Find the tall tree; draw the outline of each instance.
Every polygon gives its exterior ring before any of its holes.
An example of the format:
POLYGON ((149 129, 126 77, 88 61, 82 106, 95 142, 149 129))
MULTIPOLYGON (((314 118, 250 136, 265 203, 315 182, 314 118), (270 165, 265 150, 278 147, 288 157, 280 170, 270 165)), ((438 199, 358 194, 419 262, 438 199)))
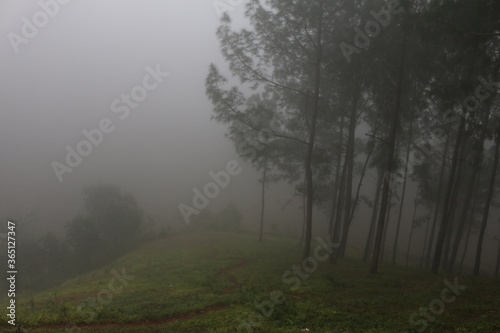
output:
POLYGON ((481 261, 484 236, 489 216, 489 210, 495 187, 495 183, 498 166, 498 162, 500 155, 500 127, 497 123, 497 129, 495 135, 495 146, 493 164, 492 171, 490 179, 490 183, 486 200, 485 205, 480 231, 478 239, 473 273, 477 276, 479 273, 481 261))
POLYGON ((375 198, 373 204, 370 225, 364 250, 363 258, 363 262, 367 262, 372 252, 375 235, 376 225, 376 219, 378 215, 379 204, 383 181, 383 168, 378 166, 377 171, 378 176, 377 181, 375 188, 375 198))
MULTIPOLYGON (((336 4, 322 0, 311 3, 304 0, 296 1, 292 4, 279 0, 270 0, 264 5, 257 0, 252 0, 247 5, 246 16, 250 22, 252 30, 243 29, 239 32, 232 31, 230 26, 231 20, 227 14, 223 17, 217 33, 222 52, 228 63, 231 73, 250 89, 265 91, 267 95, 275 101, 273 112, 275 121, 269 131, 271 136, 285 140, 290 140, 301 145, 302 160, 305 177, 306 195, 306 221, 303 257, 308 258, 311 244, 314 197, 314 157, 316 153, 316 141, 317 127, 320 110, 324 108, 327 101, 322 98, 324 75, 324 40, 336 10, 336 4)), ((257 131, 262 130, 247 118, 246 95, 237 87, 226 89, 222 87, 227 81, 212 64, 206 83, 207 93, 214 105, 215 119, 230 124, 238 120, 257 131)))
POLYGON ((394 265, 396 264, 396 260, 397 248, 399 237, 399 233, 403 210, 406 191, 406 187, 408 174, 408 168, 410 157, 411 147, 413 128, 413 114, 410 121, 408 141, 406 151, 405 165, 404 169, 403 178, 403 184, 401 197, 399 210, 397 223, 394 242, 393 244, 392 259, 391 263, 394 265))
POLYGON ((384 170, 385 170, 385 174, 381 198, 381 206, 377 226, 377 230, 375 239, 373 255, 370 270, 371 273, 377 273, 381 251, 382 251, 382 241, 386 217, 387 208, 391 183, 391 176, 394 170, 394 157, 397 133, 401 111, 401 103, 403 92, 405 60, 406 56, 406 37, 403 37, 403 41, 401 46, 401 50, 396 96, 392 118, 387 143, 388 145, 384 170))
POLYGON ((265 194, 267 182, 267 178, 266 178, 268 166, 267 165, 267 157, 268 156, 264 155, 264 162, 263 173, 261 183, 262 181, 261 198, 261 214, 260 219, 259 238, 259 242, 263 242, 264 224, 264 220, 265 200, 265 194))

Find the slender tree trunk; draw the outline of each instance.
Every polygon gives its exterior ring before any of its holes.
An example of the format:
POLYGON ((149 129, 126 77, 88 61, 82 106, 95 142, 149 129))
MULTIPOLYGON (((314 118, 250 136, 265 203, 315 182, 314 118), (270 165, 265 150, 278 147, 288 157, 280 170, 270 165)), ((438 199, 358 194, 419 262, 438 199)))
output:
MULTIPOLYGON (((362 186, 363 182, 369 162, 375 146, 375 137, 373 137, 370 150, 369 151, 365 160, 363 167, 358 184, 355 197, 353 206, 351 212, 349 222, 349 227, 348 225, 349 228, 351 224, 354 216, 354 213, 356 209, 359 202, 360 191, 362 186)), ((371 223, 369 233, 371 234, 373 233, 374 223, 371 223)), ((363 258, 363 262, 367 261, 363 258)), ((375 130, 376 134, 377 130, 375 130)), ((365 250, 366 252, 366 247, 365 250)))
POLYGON ((407 247, 405 263, 405 266, 408 266, 409 258, 413 234, 415 227, 416 214, 418 206, 418 199, 420 188, 418 186, 414 202, 414 210, 412 220, 411 227, 408 244, 407 247))
POLYGON ((467 219, 469 209, 472 197, 474 190, 476 180, 477 168, 473 167, 472 175, 471 176, 465 193, 465 197, 459 222, 457 230, 455 234, 455 238, 448 265, 448 270, 449 272, 453 271, 455 264, 458 251, 460 244, 463 238, 463 233, 467 219))
POLYGON ((354 200, 353 205, 350 216, 350 223, 352 222, 354 215, 354 213, 359 203, 359 200, 360 192, 369 162, 372 154, 374 150, 375 142, 375 138, 373 138, 372 141, 371 147, 364 162, 360 177, 357 188, 356 193, 354 200))
POLYGON ((427 251, 425 267, 428 268, 430 267, 430 260, 434 242, 435 230, 436 230, 437 222, 439 216, 439 212, 441 208, 441 200, 443 189, 446 166, 446 162, 448 154, 449 146, 449 136, 447 136, 444 152, 442 156, 440 173, 438 190, 438 194, 434 216, 432 226, 431 234, 429 243, 427 251))
POLYGON ((384 262, 386 251, 386 241, 389 227, 391 219, 391 214, 393 205, 392 202, 393 196, 393 192, 391 191, 388 201, 387 213, 385 221, 386 221, 383 235, 381 251, 380 256, 380 262, 384 262))
POLYGON ((486 139, 488 123, 489 112, 484 112, 482 128, 479 140, 475 142, 473 151, 474 153, 472 164, 472 173, 468 187, 465 193, 465 198, 463 208, 456 235, 448 268, 449 272, 453 270, 458 252, 459 246, 463 237, 463 231, 466 223, 467 213, 471 203, 477 177, 480 171, 483 157, 484 145, 486 139))
POLYGON ((447 270, 449 265, 450 253, 452 236, 454 235, 455 231, 455 217, 459 208, 457 205, 459 201, 459 194, 463 195, 462 191, 460 191, 462 185, 462 181, 464 170, 464 162, 466 151, 467 136, 461 143, 461 147, 459 150, 459 156, 458 160, 457 173, 454 183, 452 192, 453 192, 449 207, 449 214, 448 219, 449 221, 447 233, 445 238, 445 242, 443 246, 443 254, 442 263, 441 267, 447 270))
POLYGON ((354 157, 355 135, 357 120, 357 110, 359 94, 361 90, 361 83, 355 79, 355 86, 353 94, 351 110, 349 118, 349 129, 346 156, 347 175, 346 182, 345 201, 344 220, 344 224, 340 247, 337 252, 342 258, 345 253, 346 244, 349 231, 352 205, 352 188, 354 168, 354 157))
MULTIPOLYGON (((337 199, 337 204, 335 222, 332 240, 337 244, 341 242, 341 237, 342 217, 344 213, 345 186, 346 182, 347 172, 347 156, 344 160, 344 164, 342 169, 342 173, 340 181, 340 185, 338 194, 337 199)), ((338 251, 334 251, 330 256, 330 263, 336 264, 337 254, 338 251)))
POLYGON ((264 166, 262 182, 261 199, 261 210, 260 223, 259 242, 262 242, 263 240, 264 220, 265 200, 266 177, 267 171, 267 155, 265 155, 264 158, 264 166))
POLYGON ((500 239, 498 239, 498 246, 497 257, 495 269, 494 276, 497 277, 498 277, 499 270, 500 266, 500 239))
MULTIPOLYGON (((465 242, 460 261, 459 270, 459 274, 461 274, 463 270, 463 267, 465 259, 469 245, 472 227, 474 216, 474 211, 475 209, 473 208, 470 213, 469 216, 469 223, 467 229, 466 237, 465 242)), ((474 207, 476 206, 475 204, 474 207)))
MULTIPOLYGON (((307 215, 305 227, 305 236, 303 254, 303 259, 308 258, 310 252, 312 233, 312 225, 313 203, 313 186, 312 182, 313 178, 312 171, 312 155, 313 149, 311 145, 309 145, 305 164, 306 172, 307 183, 306 188, 306 215, 307 215)), ((310 139, 313 139, 314 135, 310 135, 310 139)))
POLYGON ((481 259, 484 236, 485 233, 489 215, 489 211, 491 202, 495 188, 496 173, 497 173, 499 155, 500 147, 500 133, 496 133, 496 140, 495 147, 494 158, 491 177, 486 200, 485 205, 481 227, 478 239, 474 268, 473 274, 476 276, 479 274, 481 259))
POLYGON ((316 128, 319 106, 321 82, 322 54, 322 34, 323 22, 322 24, 323 15, 321 10, 321 15, 319 15, 318 27, 316 45, 317 56, 315 66, 314 100, 311 116, 309 132, 309 137, 306 154, 305 163, 307 205, 306 209, 307 213, 305 243, 302 256, 304 260, 309 257, 312 237, 312 221, 314 197, 312 161, 316 135, 316 128))
POLYGON ((404 202, 406 189, 407 179, 409 160, 410 153, 412 140, 413 124, 413 115, 411 116, 409 134, 407 148, 405 165, 404 172, 404 176, 402 192, 400 203, 399 211, 396 229, 395 236, 394 245, 393 243, 392 264, 395 265, 396 263, 396 257, 398 241, 403 209, 404 207, 404 202))
POLYGON ((365 246, 363 258, 363 262, 367 262, 372 251, 376 225, 376 220, 378 213, 380 197, 382 187, 383 179, 383 171, 381 167, 377 168, 378 172, 378 177, 375 192, 375 198, 371 218, 369 231, 367 236, 367 240, 365 246))
POLYGON ((465 127, 465 118, 462 117, 458 132, 453 155, 452 163, 450 167, 450 173, 447 188, 445 199, 442 210, 443 211, 442 215, 441 222, 436 241, 436 247, 431 270, 434 274, 438 273, 441 262, 444 243, 448 227, 449 209, 451 199, 452 195, 452 191, 456 173, 458 156, 460 145, 465 127))
POLYGON ((305 185, 304 188, 304 192, 302 196, 303 206, 303 218, 301 236, 300 247, 302 247, 304 240, 306 224, 307 219, 306 206, 305 185))
POLYGON ((390 180, 394 167, 394 154, 401 109, 401 103, 403 92, 404 71, 406 47, 406 41, 403 41, 399 70, 398 81, 394 111, 390 128, 388 140, 388 148, 386 154, 384 181, 381 202, 381 206, 377 228, 370 272, 373 274, 378 272, 378 268, 380 256, 382 249, 382 240, 390 189, 390 180))
MULTIPOLYGON (((450 213, 448 229, 445 239, 443 247, 443 254, 441 268, 447 270, 449 262, 450 251, 451 243, 452 236, 454 235, 454 226, 455 222, 454 218, 456 214, 456 209, 457 211, 456 205, 453 205, 451 209, 452 209, 451 213, 450 213)), ((459 178, 458 177, 456 181, 458 181, 459 178)))
POLYGON ((426 226, 424 244, 422 250, 421 258, 420 262, 419 267, 422 268, 424 264, 426 249, 428 245, 429 237, 429 231, 431 222, 431 216, 434 210, 435 210, 434 205, 430 210, 428 218, 426 222, 426 226))
POLYGON ((460 262, 459 271, 459 273, 462 273, 463 267, 464 262, 468 248, 471 234, 472 227, 474 223, 475 211, 476 213, 477 207, 477 202, 478 204, 477 195, 478 191, 480 182, 480 177, 477 182, 475 187, 473 196, 474 198, 472 208, 469 213, 468 226, 465 243, 460 262))
POLYGON ((455 264, 458 251, 460 244, 463 238, 463 233, 465 226, 472 197, 473 190, 475 185, 475 178, 476 171, 474 170, 470 178, 465 194, 464 202, 463 203, 460 217, 455 234, 455 238, 451 250, 451 254, 448 261, 448 265, 447 269, 449 272, 453 271, 455 264))
POLYGON ((338 205, 338 200, 340 184, 341 181, 340 174, 342 167, 342 153, 344 125, 344 117, 340 115, 340 124, 339 139, 338 150, 336 160, 337 158, 337 165, 335 175, 335 182, 332 193, 332 201, 329 219, 329 236, 332 240, 334 236, 334 225, 336 217, 336 212, 338 205))
MULTIPOLYGON (((388 253, 386 243, 387 245, 387 237, 391 220, 392 214, 392 210, 396 203, 393 204, 393 200, 395 197, 397 201, 397 195, 399 179, 396 181, 397 177, 391 177, 390 191, 389 196, 388 202, 387 213, 383 237, 382 242, 382 249, 380 255, 380 262, 384 262, 387 251, 388 253)), ((395 152, 399 152, 399 142, 400 141, 396 140, 395 152)), ((395 153, 396 157, 399 153, 395 153)), ((392 174, 395 175, 395 173, 392 174)))

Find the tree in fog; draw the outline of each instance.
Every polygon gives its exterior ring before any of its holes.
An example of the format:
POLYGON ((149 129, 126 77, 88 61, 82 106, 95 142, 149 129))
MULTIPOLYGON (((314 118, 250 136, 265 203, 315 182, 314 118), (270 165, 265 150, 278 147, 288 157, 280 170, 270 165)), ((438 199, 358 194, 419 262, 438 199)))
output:
POLYGON ((67 239, 76 256, 91 266, 99 263, 124 251, 133 247, 139 238, 140 227, 143 220, 143 213, 133 196, 122 192, 117 186, 100 184, 87 187, 82 191, 84 202, 85 212, 68 223, 67 230, 67 239))
MULTIPOLYGON (((497 119, 494 123, 495 130, 494 131, 493 138, 495 143, 494 148, 494 153, 492 165, 491 170, 491 174, 488 187, 487 196, 485 203, 484 209, 477 246, 474 265, 474 269, 473 273, 477 276, 479 273, 481 262, 482 252, 484 237, 489 216, 490 207, 494 192, 496 183, 496 175, 498 171, 498 165, 500 154, 500 124, 497 119)), ((497 262, 495 270, 495 276, 497 275, 500 258, 497 258, 497 262)), ((499 256, 500 254, 500 243, 499 245, 499 256)))
MULTIPOLYGON (((313 167, 317 126, 319 114, 324 104, 322 97, 322 80, 325 49, 325 30, 335 15, 334 3, 322 0, 313 2, 302 0, 291 3, 280 0, 272 0, 263 5, 257 0, 251 0, 247 7, 246 14, 252 26, 252 30, 243 29, 239 33, 231 30, 229 16, 225 15, 217 33, 221 45, 221 49, 233 76, 237 78, 244 84, 248 83, 248 89, 265 91, 268 96, 275 101, 276 109, 274 110, 276 122, 270 130, 272 137, 292 140, 302 152, 306 193, 306 231, 303 258, 308 257, 311 243, 312 229, 312 217, 314 200, 313 167)), ((207 83, 207 92, 214 105, 214 110, 219 121, 231 124, 245 117, 247 111, 245 93, 235 87, 228 89, 222 86, 226 81, 212 64, 207 83)), ((249 122, 242 122, 251 127, 255 127, 249 122)))
POLYGON ((441 218, 432 267, 432 272, 437 273, 442 264, 448 270, 453 270, 457 254, 458 248, 463 241, 467 213, 471 208, 473 190, 483 163, 484 147, 490 135, 491 130, 489 124, 495 106, 494 87, 481 83, 489 75, 493 79, 490 73, 498 72, 499 65, 498 44, 498 36, 492 33, 500 29, 498 18, 500 8, 491 1, 481 0, 471 5, 465 1, 444 1, 440 4, 432 1, 425 28, 439 33, 427 36, 429 43, 436 46, 434 60, 430 64, 435 67, 431 92, 440 109, 438 121, 442 119, 454 126, 445 134, 450 136, 451 163, 448 170, 446 189, 443 199, 441 218), (445 12, 448 19, 445 22, 439 19, 445 12))
POLYGON ((215 213, 208 208, 203 210, 200 214, 193 217, 192 223, 190 223, 189 228, 192 230, 198 230, 202 231, 206 230, 215 231, 227 231, 238 232, 242 230, 241 224, 242 222, 242 215, 235 204, 231 202, 219 211, 215 213))

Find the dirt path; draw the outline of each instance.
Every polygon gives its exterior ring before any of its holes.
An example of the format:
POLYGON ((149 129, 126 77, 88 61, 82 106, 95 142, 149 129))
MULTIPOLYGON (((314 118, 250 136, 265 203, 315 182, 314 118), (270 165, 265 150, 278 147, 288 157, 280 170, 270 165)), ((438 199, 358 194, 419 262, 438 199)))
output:
MULTIPOLYGON (((123 328, 131 328, 152 325, 160 325, 176 321, 184 320, 188 320, 196 316, 224 309, 228 307, 231 303, 218 303, 203 309, 199 309, 154 320, 150 320, 125 323, 101 322, 92 323, 77 325, 79 329, 108 327, 123 328)), ((231 284, 222 291, 223 294, 230 294, 240 286, 240 284, 237 278, 230 273, 234 271, 248 266, 250 262, 247 258, 243 258, 239 262, 222 269, 215 275, 215 279, 218 279, 227 276, 231 284)), ((44 325, 33 327, 27 326, 26 329, 65 329, 67 324, 55 324, 53 325, 44 325)), ((214 246, 209 246, 208 251, 209 251, 208 260, 215 260, 217 257, 217 251, 214 246)))
POLYGON ((246 258, 243 258, 240 262, 224 268, 218 272, 216 276, 214 277, 217 279, 224 276, 228 276, 229 281, 232 284, 223 290, 223 294, 230 294, 240 286, 240 283, 234 275, 230 275, 231 272, 245 267, 249 265, 250 261, 246 258))
MULTIPOLYGON (((105 327, 124 328, 131 328, 152 325, 160 325, 180 320, 188 320, 194 317, 199 315, 216 311, 223 309, 231 304, 219 303, 221 304, 216 304, 203 309, 195 310, 188 312, 180 314, 173 315, 165 318, 161 318, 156 320, 149 320, 133 322, 123 323, 103 322, 99 322, 83 324, 79 324, 74 327, 76 329, 105 328, 105 327)), ((28 326, 23 326, 23 328, 30 329, 65 329, 67 324, 54 324, 52 325, 28 326)), ((71 332, 71 328, 69 328, 69 332, 71 332)))

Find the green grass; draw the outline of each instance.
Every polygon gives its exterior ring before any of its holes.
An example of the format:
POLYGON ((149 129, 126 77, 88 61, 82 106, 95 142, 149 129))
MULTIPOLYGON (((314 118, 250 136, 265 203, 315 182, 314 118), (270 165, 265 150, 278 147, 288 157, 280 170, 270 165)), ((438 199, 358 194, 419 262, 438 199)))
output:
MULTIPOLYGON (((76 323, 82 332, 238 332, 249 332, 242 323, 251 319, 256 323, 253 328, 254 332, 300 332, 304 328, 309 328, 311 333, 372 332, 415 332, 422 326, 411 326, 408 321, 411 314, 440 296, 445 278, 453 282, 454 276, 433 275, 422 270, 381 265, 379 274, 369 276, 367 267, 358 260, 346 258, 334 266, 323 261, 306 279, 301 281, 298 289, 291 289, 293 283, 285 283, 281 276, 293 266, 300 263, 300 250, 295 239, 268 236, 262 244, 257 243, 255 235, 226 233, 193 233, 179 235, 147 243, 109 265, 66 282, 59 286, 35 295, 18 295, 17 316, 16 321, 30 332, 64 332, 66 323, 76 323), (115 292, 109 302, 93 310, 95 315, 91 318, 88 306, 78 311, 79 304, 88 304, 99 295, 105 300, 109 295, 109 282, 114 278, 113 271, 121 272, 123 268, 132 277, 119 293, 115 292), (265 316, 257 314, 257 305, 264 305, 265 316), (274 297, 273 291, 284 293, 284 299, 274 297)), ((426 327, 426 332, 500 332, 500 280, 461 276, 458 283, 468 286, 466 290, 426 327)), ((14 332, 7 324, 5 314, 0 321, 1 332, 14 332)), ((3 300, 1 306, 5 309, 6 304, 3 300)), ((79 332, 75 329, 65 332, 79 332)))

